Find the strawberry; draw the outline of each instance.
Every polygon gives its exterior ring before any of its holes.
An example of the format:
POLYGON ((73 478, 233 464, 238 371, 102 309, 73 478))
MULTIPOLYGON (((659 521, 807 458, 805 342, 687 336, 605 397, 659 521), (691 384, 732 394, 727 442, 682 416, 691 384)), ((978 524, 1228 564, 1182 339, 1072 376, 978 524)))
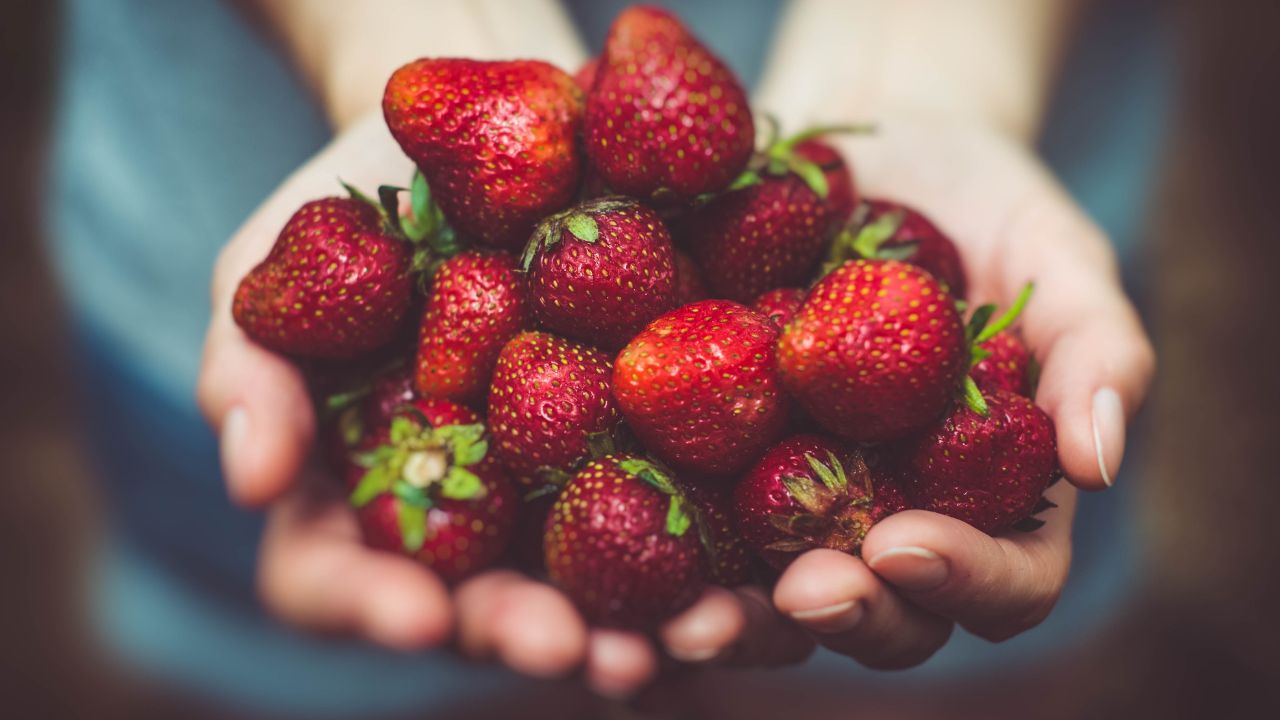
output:
POLYGON ((1029 399, 1000 388, 986 390, 985 403, 988 413, 984 416, 963 403, 956 403, 946 417, 916 438, 904 442, 896 451, 897 462, 905 479, 910 496, 917 507, 958 518, 993 536, 1010 528, 1036 511, 1043 492, 1059 473, 1053 420, 1029 399))
POLYGON ((858 555, 863 541, 871 526, 885 517, 908 507, 904 492, 886 472, 870 469, 860 451, 836 439, 814 435, 795 435, 773 446, 734 487, 734 513, 743 538, 764 560, 777 569, 782 569, 801 553, 814 548, 827 548, 858 555))
POLYGON ((816 130, 775 143, 744 177, 744 186, 726 193, 687 213, 676 226, 676 234, 703 270, 703 276, 716 296, 746 303, 776 287, 805 285, 812 279, 834 234, 848 216, 854 200, 852 179, 847 167, 832 148, 810 137, 816 130), (835 160, 829 170, 808 159, 808 155, 835 160))
POLYGON ((589 93, 595 82, 599 69, 600 59, 598 56, 587 59, 576 71, 573 76, 575 82, 584 93, 589 93))
POLYGON ((580 182, 582 162, 576 141, 583 110, 583 94, 568 74, 544 62, 528 60, 498 61, 421 58, 402 67, 389 78, 383 100, 383 113, 392 135, 425 176, 446 218, 461 234, 498 248, 515 250, 522 246, 537 221, 569 204, 580 182))
POLYGON ((701 545, 686 501, 664 469, 644 459, 626 455, 610 455, 590 462, 567 482, 548 516, 544 543, 546 568, 550 577, 576 604, 592 624, 651 630, 657 623, 692 604, 703 586, 701 545))
POLYGON ((414 557, 449 582, 455 582, 492 563, 503 552, 513 527, 517 499, 513 486, 489 453, 483 423, 451 424, 455 420, 475 419, 474 413, 449 401, 429 400, 425 404, 430 413, 419 412, 420 402, 396 415, 385 429, 386 441, 358 458, 367 470, 350 495, 365 539, 370 546, 414 557))
POLYGON ((792 287, 781 287, 767 292, 759 296, 755 301, 752 307, 755 311, 766 316, 780 329, 786 325, 799 309, 807 294, 804 289, 792 287))
POLYGON ((681 482, 680 488, 697 514, 698 529, 702 534, 703 555, 705 560, 704 572, 708 580, 718 585, 731 587, 747 583, 751 577, 751 554, 736 525, 733 512, 733 501, 730 488, 721 483, 704 482, 681 482))
POLYGON ((962 299, 967 295, 967 281, 962 260, 955 244, 921 213, 907 206, 887 201, 869 199, 849 226, 832 244, 828 266, 834 267, 851 258, 872 258, 901 260, 928 270, 956 297, 962 299))
POLYGON ((663 10, 647 6, 634 6, 623 11, 610 28, 594 82, 587 99, 584 126, 587 157, 608 187, 621 194, 673 204, 725 188, 744 168, 753 150, 754 128, 746 93, 731 71, 671 14, 663 10))
POLYGON ((834 221, 841 226, 847 223, 852 217, 859 204, 860 199, 855 183, 851 166, 833 146, 815 137, 808 137, 797 142, 794 147, 794 153, 800 158, 815 164, 823 170, 828 189, 826 203, 831 207, 834 221))
POLYGON ((1002 330, 978 345, 989 354, 972 366, 970 374, 979 387, 985 390, 1001 388, 1026 397, 1032 397, 1033 359, 1028 349, 1014 333, 1002 330))
POLYGON ((941 415, 957 391, 968 367, 967 337, 954 301, 931 275, 917 267, 893 260, 851 260, 823 278, 812 290, 790 323, 783 329, 778 346, 778 364, 784 385, 814 420, 829 431, 847 439, 864 442, 893 440, 923 429, 941 415))
POLYGON ((613 390, 627 423, 646 448, 677 469, 699 475, 719 476, 732 474, 747 468, 781 433, 789 412, 777 376, 774 350, 778 330, 767 318, 735 302, 708 299, 673 311, 648 324, 618 355, 613 375, 613 390))
POLYGON ((676 281, 673 248, 668 230, 656 212, 632 200, 615 196, 589 201, 545 220, 536 230, 524 254, 523 263, 527 275, 531 306, 539 323, 552 331, 614 349, 620 347, 646 324, 674 306, 676 281))
POLYGON ((341 435, 340 462, 336 467, 347 491, 354 490, 367 470, 358 462, 364 454, 390 442, 390 425, 395 416, 404 413, 422 416, 431 427, 451 425, 474 425, 483 421, 473 410, 447 400, 420 396, 413 391, 408 398, 400 400, 394 381, 394 376, 390 376, 381 388, 377 386, 360 402, 347 409, 338 417, 337 426, 341 435))
POLYGON ((709 293, 702 278, 700 270, 692 259, 686 253, 675 250, 675 270, 676 276, 675 299, 675 307, 679 307, 709 298, 709 293))
POLYGON ((528 486, 544 485, 546 481, 563 480, 590 452, 589 440, 595 433, 613 433, 621 419, 609 385, 613 367, 607 355, 597 349, 543 332, 524 332, 515 336, 501 351, 493 375, 488 407, 489 426, 494 440, 494 451, 513 478, 528 486))
POLYGON ((234 297, 232 310, 236 323, 255 341, 273 351, 289 355, 322 358, 350 358, 376 349, 393 339, 414 301, 412 273, 413 251, 380 207, 351 190, 352 198, 331 197, 306 203, 287 222, 266 258, 241 280, 234 297))
POLYGON ((416 380, 418 390, 425 394, 469 403, 483 401, 498 356, 507 341, 531 323, 525 282, 512 258, 504 254, 467 251, 441 262, 435 273, 422 316, 418 340, 416 380))

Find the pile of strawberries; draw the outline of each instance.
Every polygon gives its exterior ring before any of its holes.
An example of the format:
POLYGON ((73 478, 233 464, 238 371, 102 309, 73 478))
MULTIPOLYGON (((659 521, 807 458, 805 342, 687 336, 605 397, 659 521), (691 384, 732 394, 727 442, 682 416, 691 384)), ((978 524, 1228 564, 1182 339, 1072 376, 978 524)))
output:
POLYGON ((387 84, 382 108, 391 133, 419 169, 409 189, 382 187, 376 200, 357 192, 307 203, 288 222, 267 258, 241 281, 233 315, 250 338, 302 364, 317 391, 324 454, 348 489, 368 544, 416 558, 450 582, 502 561, 550 578, 596 623, 645 629, 691 603, 706 582, 732 585, 767 578, 807 548, 824 547, 857 554, 869 527, 891 513, 914 507, 949 514, 989 533, 1033 528, 1044 490, 1058 474, 1052 421, 1031 402, 1033 359, 1009 327, 1028 294, 999 318, 988 305, 963 318, 965 272, 952 242, 918 212, 896 204, 859 198, 849 166, 821 137, 839 127, 758 140, 745 92, 730 70, 665 10, 633 6, 615 20, 602 55, 573 77, 545 62, 420 59, 397 70, 387 84))

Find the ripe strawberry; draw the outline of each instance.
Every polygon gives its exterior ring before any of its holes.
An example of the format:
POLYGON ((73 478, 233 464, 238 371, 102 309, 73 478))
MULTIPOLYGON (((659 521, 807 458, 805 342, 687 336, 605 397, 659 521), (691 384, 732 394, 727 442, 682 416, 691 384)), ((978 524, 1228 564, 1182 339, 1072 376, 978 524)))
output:
POLYGON ((966 334, 953 300, 931 275, 917 267, 893 260, 852 260, 823 278, 812 290, 790 323, 784 328, 778 346, 778 363, 784 385, 817 422, 829 431, 847 439, 864 442, 889 441, 923 429, 942 414, 960 386, 969 362, 966 334))
POLYGON ((823 170, 828 189, 826 201, 831 208, 836 223, 842 226, 850 220, 858 206, 860 199, 855 183, 852 168, 840 153, 831 145, 815 137, 809 137, 795 144, 794 151, 798 157, 815 164, 823 170))
POLYGON ((730 488, 720 482, 680 482, 681 490, 697 513, 697 521, 703 547, 705 563, 704 572, 709 581, 722 586, 731 587, 747 583, 751 578, 751 552, 737 528, 733 513, 733 501, 730 488))
POLYGON ((256 342, 280 354, 321 358, 349 358, 378 348, 394 338, 413 302, 412 248, 395 230, 379 207, 359 197, 345 198, 332 197, 306 203, 288 220, 267 257, 241 280, 234 297, 232 311, 237 324, 256 342))
POLYGON ((701 272, 694 261, 686 253, 675 250, 675 261, 676 284, 675 293, 675 307, 679 307, 709 298, 710 295, 701 276, 701 272))
POLYGON ((610 455, 589 463, 570 479, 553 506, 547 522, 544 544, 546 568, 551 579, 573 600, 592 624, 647 630, 694 602, 703 585, 701 545, 687 503, 667 473, 649 461, 626 455, 610 455))
POLYGON ((963 403, 956 403, 946 417, 922 435, 905 442, 898 450, 898 462, 914 506, 958 518, 989 534, 998 534, 1028 517, 1036 510, 1042 494, 1059 472, 1053 419, 1024 397, 997 387, 984 393, 988 415, 982 416, 963 403))
POLYGON ((570 76, 547 63, 529 60, 499 61, 421 58, 400 68, 390 77, 383 99, 383 112, 392 135, 426 177, 445 216, 460 233, 492 246, 514 251, 523 245, 536 222, 569 204, 580 182, 582 162, 576 141, 583 109, 583 95, 570 76))
POLYGON ((550 480, 562 479, 590 454, 589 439, 594 433, 614 433, 620 418, 610 387, 612 365, 607 355, 597 349, 543 332, 524 332, 517 335, 502 349, 493 375, 488 407, 489 426, 494 440, 494 451, 513 478, 528 486, 539 486, 550 480))
POLYGON ((587 103, 584 124, 587 157, 609 187, 621 194, 673 204, 725 188, 744 169, 753 149, 754 127, 745 91, 729 69, 667 11, 647 6, 632 6, 619 15, 611 27, 587 103))
POLYGON ((772 447, 734 488, 734 508, 736 521, 744 539, 764 560, 777 569, 783 568, 804 551, 821 547, 858 555, 864 538, 872 525, 889 515, 907 508, 908 504, 901 488, 883 471, 870 469, 862 454, 856 449, 835 439, 814 435, 795 435, 772 447))
POLYGON ((675 227, 677 235, 701 267, 705 278, 715 295, 747 304, 773 287, 805 285, 811 280, 835 232, 848 217, 854 198, 851 174, 834 149, 804 134, 775 143, 760 160, 764 166, 752 170, 744 177, 753 178, 755 183, 726 193, 689 212, 675 227), (829 170, 807 158, 811 156, 834 160, 829 170))
POLYGON ((419 331, 416 379, 418 390, 425 394, 465 402, 483 401, 499 353, 507 341, 530 323, 525 281, 512 258, 504 254, 467 251, 444 261, 436 271, 426 302, 419 331))
POLYGON ((755 311, 766 316, 780 329, 787 324, 799 309, 807 294, 804 289, 793 287, 781 287, 767 292, 759 296, 755 301, 752 307, 755 311))
POLYGON ((573 76, 575 82, 584 93, 589 93, 596 79, 599 69, 600 59, 598 56, 590 58, 581 65, 575 72, 573 76))
POLYGON ((358 458, 366 471, 350 496, 367 543, 372 547, 410 555, 435 571, 444 581, 455 582, 492 563, 503 552, 512 530, 517 499, 514 488, 489 453, 483 424, 432 424, 432 420, 474 419, 470 410, 446 401, 431 400, 434 418, 414 409, 398 412, 385 431, 386 442, 358 458))
POLYGON ((997 333, 978 346, 990 354, 977 362, 970 371, 970 375, 981 389, 987 390, 999 388, 1027 397, 1031 397, 1032 389, 1033 359, 1029 351, 1013 332, 1004 331, 997 333))
POLYGON ((613 391, 627 423, 643 445, 677 469, 700 475, 729 475, 747 468, 781 433, 789 413, 778 380, 774 350, 778 329, 766 318, 735 302, 708 299, 673 311, 648 324, 618 355, 613 375, 613 391))
POLYGON ((656 212, 632 200, 616 196, 587 202, 546 219, 536 230, 524 254, 523 265, 526 270, 533 313, 542 326, 559 333, 616 350, 646 324, 674 306, 676 281, 673 249, 669 232, 656 212))
POLYGON ((833 242, 828 265, 836 266, 849 259, 862 258, 897 259, 922 267, 934 275, 955 297, 963 299, 967 291, 967 282, 962 260, 955 244, 921 213, 907 206, 887 201, 871 199, 864 205, 860 216, 833 242))

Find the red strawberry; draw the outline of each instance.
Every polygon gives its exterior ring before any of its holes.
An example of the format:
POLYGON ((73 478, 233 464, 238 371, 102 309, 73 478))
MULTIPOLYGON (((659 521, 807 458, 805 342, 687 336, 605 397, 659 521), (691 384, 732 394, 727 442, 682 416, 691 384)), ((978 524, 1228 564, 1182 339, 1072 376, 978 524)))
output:
POLYGON ((583 94, 568 74, 546 63, 532 60, 486 61, 446 58, 417 60, 398 69, 390 78, 383 99, 383 111, 391 134, 424 174, 443 213, 459 232, 493 246, 515 251, 523 245, 536 222, 569 204, 578 187, 582 164, 576 140, 583 110, 583 94))
POLYGON ((719 482, 681 482, 681 489, 697 512, 698 529, 701 534, 705 561, 705 575, 714 584, 731 587, 743 584, 751 580, 751 554, 736 525, 730 488, 719 482))
POLYGON ((574 74, 573 78, 578 87, 585 93, 589 93, 596 79, 599 70, 600 58, 597 56, 589 59, 582 64, 574 74))
POLYGON ((676 281, 673 248, 668 230, 656 212, 632 200, 615 196, 588 202, 549 218, 536 229, 522 260, 527 273, 531 306, 539 323, 552 331, 614 349, 620 347, 646 324, 674 306, 676 281))
POLYGON ((612 365, 607 355, 597 349, 542 332, 523 332, 514 337, 502 350, 493 375, 488 407, 489 426, 494 440, 494 452, 514 478, 527 485, 542 485, 545 481, 570 472, 590 454, 589 437, 597 433, 613 433, 620 419, 610 387, 612 365))
POLYGON ((1024 397, 997 387, 984 393, 989 414, 985 417, 962 403, 957 403, 946 417, 922 435, 907 442, 899 449, 898 462, 915 506, 961 519, 988 534, 998 534, 1028 517, 1036 510, 1042 494, 1059 472, 1053 419, 1024 397))
POLYGON ((711 299, 682 307, 653 321, 619 353, 613 375, 613 390, 627 423, 646 447, 677 469, 700 475, 729 475, 747 468, 781 433, 789 413, 778 380, 774 351, 778 330, 768 319, 735 302, 711 299))
POLYGON ((698 263, 709 286, 720 297, 746 303, 774 287, 806 285, 813 277, 833 235, 848 217, 854 200, 852 179, 848 169, 833 148, 813 139, 796 146, 808 133, 776 143, 761 160, 766 164, 749 175, 759 181, 722 195, 684 215, 675 232, 698 263), (811 156, 834 161, 829 170, 807 158, 811 156))
POLYGON ((954 301, 930 274, 914 266, 891 260, 852 260, 829 274, 814 287, 791 322, 784 328, 778 346, 778 363, 784 385, 816 421, 829 431, 852 441, 875 442, 895 439, 923 429, 942 414, 959 388, 969 361, 966 333, 954 301))
POLYGON ((766 316, 781 329, 786 325, 799 309, 808 293, 803 288, 783 287, 766 292, 757 298, 751 308, 766 316))
POLYGON ((744 169, 753 149, 754 127, 745 91, 729 69, 667 11, 647 6, 632 6, 619 15, 610 29, 594 84, 588 98, 584 122, 587 157, 609 187, 622 194, 672 203, 723 189, 744 169))
POLYGON ((921 213, 907 206, 887 201, 873 199, 866 202, 862 216, 832 244, 830 262, 833 266, 853 258, 898 259, 929 270, 957 298, 965 298, 967 290, 967 281, 962 260, 955 244, 921 213))
POLYGON ((1004 331, 998 333, 978 346, 990 354, 977 362, 971 369, 970 374, 979 387, 985 390, 1000 388, 1030 398, 1032 390, 1031 383, 1033 357, 1024 345, 1013 332, 1004 331))
POLYGON ((903 491, 885 472, 870 469, 859 451, 838 440, 814 435, 795 435, 772 447, 738 483, 734 491, 734 508, 736 521, 744 539, 764 560, 777 569, 783 569, 798 554, 814 548, 827 548, 858 555, 864 538, 871 527, 885 517, 908 507, 903 491))
POLYGON ((851 166, 833 146, 815 137, 808 137, 795 144, 794 151, 797 156, 815 164, 823 170, 828 189, 826 202, 831 207, 835 222, 839 225, 843 225, 849 221, 857 207, 860 199, 855 184, 851 166))
POLYGON ((472 425, 482 423, 482 419, 472 410, 447 400, 429 397, 419 397, 414 391, 406 398, 400 394, 395 382, 395 376, 390 376, 382 388, 376 386, 361 402, 344 411, 337 421, 341 436, 341 464, 337 466, 348 491, 355 489, 367 470, 357 461, 368 452, 388 443, 391 423, 395 416, 406 413, 422 416, 432 428, 450 425, 472 425))
POLYGON ((412 249, 388 223, 378 207, 362 199, 332 197, 306 203, 289 219, 266 258, 242 279, 235 294, 232 311, 237 324, 257 342, 274 351, 291 355, 324 358, 348 358, 376 349, 392 340, 413 303, 412 249))
POLYGON ((676 249, 675 256, 676 286, 675 291, 675 307, 679 307, 709 298, 709 293, 702 278, 700 270, 692 259, 686 254, 676 249))
POLYGON ((424 394, 466 402, 482 401, 499 354, 504 344, 530 322, 525 283, 511 256, 494 253, 464 252, 443 262, 436 271, 425 307, 419 332, 416 379, 418 389, 424 394))
POLYGON ((473 412, 446 401, 431 401, 446 404, 432 407, 434 418, 410 410, 396 415, 386 430, 386 442, 360 457, 367 470, 350 496, 367 543, 373 547, 404 554, 417 559, 448 582, 455 582, 492 563, 503 552, 512 530, 517 499, 514 488, 490 456, 483 424, 431 424, 432 420, 472 419, 473 412))
POLYGON ((573 600, 592 624, 650 630, 660 621, 692 604, 703 586, 701 545, 686 502, 667 473, 652 463, 634 456, 610 455, 589 463, 566 484, 548 518, 544 543, 546 567, 551 579, 573 600))

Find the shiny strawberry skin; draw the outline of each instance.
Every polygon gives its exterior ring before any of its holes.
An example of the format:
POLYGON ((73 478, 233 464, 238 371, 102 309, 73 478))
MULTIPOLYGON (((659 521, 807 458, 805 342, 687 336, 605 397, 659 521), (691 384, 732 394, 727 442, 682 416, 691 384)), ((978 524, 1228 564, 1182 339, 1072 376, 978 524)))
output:
POLYGON ((752 561, 751 551, 738 530, 735 519, 731 489, 723 483, 703 481, 682 482, 682 489, 699 514, 711 547, 704 546, 704 571, 709 581, 720 586, 733 587, 747 583, 751 579, 752 561))
POLYGON ((753 150, 754 127, 746 93, 729 68, 697 40, 671 13, 652 7, 635 5, 619 14, 609 32, 595 82, 588 97, 584 123, 586 150, 590 162, 611 190, 639 198, 676 202, 723 189, 743 170, 753 150))
POLYGON ((492 246, 509 250, 521 248, 537 220, 570 204, 581 178, 582 159, 576 139, 581 127, 584 97, 571 76, 544 62, 528 60, 498 61, 423 58, 403 66, 392 75, 385 90, 382 109, 390 131, 406 154, 421 168, 442 211, 456 231, 492 246))
POLYGON ((611 455, 589 463, 566 484, 548 516, 544 545, 547 571, 552 581, 570 597, 592 624, 646 630, 693 603, 703 587, 701 548, 697 530, 692 528, 677 537, 666 529, 670 498, 618 465, 624 456, 611 455))
POLYGON ((778 363, 784 385, 813 419, 832 433, 859 442, 889 441, 923 429, 940 417, 955 394, 968 364, 963 325, 953 299, 930 274, 912 265, 892 260, 856 260, 847 262, 819 281, 783 332, 778 345, 778 363))
POLYGON ((524 332, 517 335, 503 348, 495 367, 488 406, 488 420, 496 455, 515 479, 529 486, 542 486, 541 470, 548 469, 570 472, 589 454, 587 439, 593 433, 614 431, 621 417, 609 385, 613 367, 608 356, 596 348, 541 332, 524 332))
POLYGON ((527 271, 530 301, 534 315, 541 326, 557 333, 612 349, 619 348, 649 322, 674 307, 676 283, 674 250, 668 229, 656 212, 638 203, 614 198, 586 202, 569 212, 593 219, 599 236, 592 242, 581 240, 566 228, 551 229, 560 236, 553 245, 536 247, 527 271))
POLYGON ((525 280, 511 257, 504 254, 467 251, 447 260, 437 269, 420 324, 416 362, 418 390, 424 394, 470 403, 483 402, 499 353, 508 340, 531 324, 525 280))
POLYGON ((828 192, 825 202, 830 207, 834 223, 841 226, 848 222, 858 205, 860 198, 851 167, 841 154, 831 145, 819 139, 810 139, 798 143, 793 150, 800 157, 813 162, 823 168, 828 187, 828 192))
POLYGON ((680 307, 709 298, 710 294, 701 275, 701 271, 691 257, 679 250, 675 251, 675 261, 676 284, 675 293, 675 307, 680 307))
POLYGON ((904 261, 926 269, 945 284, 954 296, 963 299, 967 292, 967 279, 963 263, 956 245, 921 213, 907 206, 889 201, 870 198, 867 202, 869 211, 866 221, 871 222, 890 212, 901 211, 904 215, 903 221, 895 235, 884 243, 883 248, 891 248, 909 243, 916 243, 916 251, 904 261))
POLYGON ((974 365, 969 374, 981 389, 1000 388, 1027 397, 1031 396, 1030 374, 1032 357, 1030 352, 1014 333, 1007 331, 1001 331, 979 346, 992 354, 974 365))
POLYGON ((721 300, 707 300, 680 308, 655 320, 631 341, 618 355, 613 376, 613 391, 629 426, 645 446, 672 467, 698 475, 721 476, 733 474, 748 467, 781 433, 789 412, 781 391, 773 349, 778 329, 765 317, 737 303, 721 300))
POLYGON ((922 435, 903 444, 897 460, 913 502, 917 507, 958 518, 989 534, 998 534, 1030 515, 1046 489, 1059 472, 1053 419, 1027 398, 1002 389, 984 390, 989 416, 984 418, 959 402, 944 419, 922 435))
POLYGON ((266 258, 241 280, 233 300, 232 313, 238 325, 256 342, 276 352, 295 356, 321 358, 348 358, 376 349, 392 340, 413 303, 410 244, 386 233, 376 208, 358 200, 333 197, 306 203, 289 219, 266 258))
POLYGON ((760 295, 752 305, 752 309, 770 319, 781 330, 799 310, 808 292, 802 288, 790 287, 780 287, 760 295))

